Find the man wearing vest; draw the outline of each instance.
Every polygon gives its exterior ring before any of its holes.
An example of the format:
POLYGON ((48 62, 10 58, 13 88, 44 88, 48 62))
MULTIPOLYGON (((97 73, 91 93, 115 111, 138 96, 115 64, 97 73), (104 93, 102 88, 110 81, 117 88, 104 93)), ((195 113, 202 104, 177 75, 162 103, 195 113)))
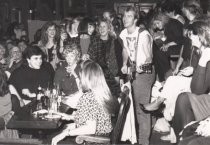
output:
POLYGON ((153 40, 151 36, 148 31, 144 28, 140 28, 136 26, 138 18, 138 13, 134 7, 128 7, 125 11, 123 17, 123 22, 125 29, 121 32, 120 37, 123 42, 123 53, 122 51, 123 59, 123 65, 121 69, 123 74, 132 74, 132 86, 135 105, 135 110, 136 116, 138 123, 138 144, 149 145, 149 139, 151 131, 151 118, 150 114, 146 113, 141 109, 140 104, 146 104, 150 102, 151 89, 153 84, 155 80, 155 73, 152 64, 153 54, 152 50, 153 40))

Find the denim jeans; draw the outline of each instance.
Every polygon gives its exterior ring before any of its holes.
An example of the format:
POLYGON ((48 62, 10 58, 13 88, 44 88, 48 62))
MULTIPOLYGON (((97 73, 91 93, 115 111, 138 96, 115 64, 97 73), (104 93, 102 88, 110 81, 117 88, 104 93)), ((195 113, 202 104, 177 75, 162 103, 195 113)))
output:
POLYGON ((138 143, 141 144, 145 145, 149 145, 149 139, 151 131, 151 115, 147 113, 143 112, 143 110, 141 109, 139 104, 146 104, 150 102, 151 96, 151 89, 153 84, 155 80, 155 75, 154 70, 152 74, 145 74, 147 73, 140 74, 136 74, 135 80, 134 80, 132 84, 133 91, 133 95, 135 106, 134 104, 136 116, 138 124, 138 143))

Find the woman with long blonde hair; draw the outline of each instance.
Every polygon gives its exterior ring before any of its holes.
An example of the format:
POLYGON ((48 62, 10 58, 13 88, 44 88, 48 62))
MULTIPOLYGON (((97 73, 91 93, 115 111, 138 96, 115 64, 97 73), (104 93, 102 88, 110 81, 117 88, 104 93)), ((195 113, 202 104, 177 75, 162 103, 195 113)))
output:
POLYGON ((70 124, 59 134, 52 139, 52 145, 58 145, 56 144, 67 136, 72 136, 88 134, 94 134, 98 135, 109 134, 112 130, 112 126, 111 119, 112 115, 116 113, 118 110, 118 103, 116 99, 112 96, 110 91, 106 83, 103 72, 101 68, 97 63, 90 61, 83 65, 81 76, 81 83, 82 89, 84 93, 80 98, 77 105, 77 111, 73 114, 75 115, 69 115, 63 114, 63 119, 70 120, 74 120, 74 123, 70 124))
POLYGON ((105 79, 104 74, 101 68, 98 63, 93 62, 91 62, 84 67, 84 71, 82 71, 81 79, 81 83, 83 91, 93 91, 91 92, 95 95, 98 102, 99 103, 106 109, 108 113, 115 113, 112 111, 116 109, 115 106, 113 106, 114 99, 107 84, 105 79))

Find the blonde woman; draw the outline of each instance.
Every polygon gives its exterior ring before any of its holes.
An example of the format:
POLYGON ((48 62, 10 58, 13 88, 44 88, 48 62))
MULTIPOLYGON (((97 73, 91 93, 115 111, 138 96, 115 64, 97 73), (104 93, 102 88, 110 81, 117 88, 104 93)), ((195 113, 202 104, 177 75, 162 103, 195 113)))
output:
POLYGON ((111 116, 117 112, 118 110, 118 104, 117 100, 115 100, 114 96, 113 98, 108 87, 105 80, 103 72, 101 68, 97 63, 93 62, 90 61, 90 62, 84 65, 81 75, 81 82, 82 88, 84 93, 79 100, 77 106, 77 110, 74 115, 63 115, 63 119, 70 120, 74 120, 74 123, 71 124, 67 127, 59 134, 52 139, 52 145, 58 145, 56 144, 67 136, 74 136, 86 134, 97 134, 95 135, 109 134, 112 130, 111 116))
POLYGON ((60 88, 65 95, 70 95, 80 90, 80 82, 79 73, 81 69, 80 64, 80 51, 78 50, 79 46, 77 44, 73 43, 64 46, 64 50, 63 54, 65 61, 56 71, 55 73, 54 82, 57 86, 58 84, 60 88))

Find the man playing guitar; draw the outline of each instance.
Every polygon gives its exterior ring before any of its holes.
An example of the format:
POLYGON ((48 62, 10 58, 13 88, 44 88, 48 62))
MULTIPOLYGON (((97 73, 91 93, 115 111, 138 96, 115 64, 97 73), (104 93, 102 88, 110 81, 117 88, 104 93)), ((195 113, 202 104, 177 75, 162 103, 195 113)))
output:
POLYGON ((145 28, 143 29, 136 26, 136 23, 138 19, 138 13, 134 7, 129 7, 124 11, 123 21, 125 29, 121 32, 120 37, 123 43, 123 53, 122 51, 123 59, 123 66, 121 70, 123 74, 134 74, 132 78, 132 83, 133 93, 135 105, 136 115, 139 127, 138 130, 139 135, 138 136, 138 144, 149 145, 149 140, 151 129, 151 118, 150 114, 144 113, 139 104, 146 104, 150 102, 151 88, 154 82, 155 78, 155 74, 153 70, 152 64, 153 54, 152 49, 153 41, 152 37, 149 33, 145 28), (128 61, 131 62, 128 68, 128 61))

